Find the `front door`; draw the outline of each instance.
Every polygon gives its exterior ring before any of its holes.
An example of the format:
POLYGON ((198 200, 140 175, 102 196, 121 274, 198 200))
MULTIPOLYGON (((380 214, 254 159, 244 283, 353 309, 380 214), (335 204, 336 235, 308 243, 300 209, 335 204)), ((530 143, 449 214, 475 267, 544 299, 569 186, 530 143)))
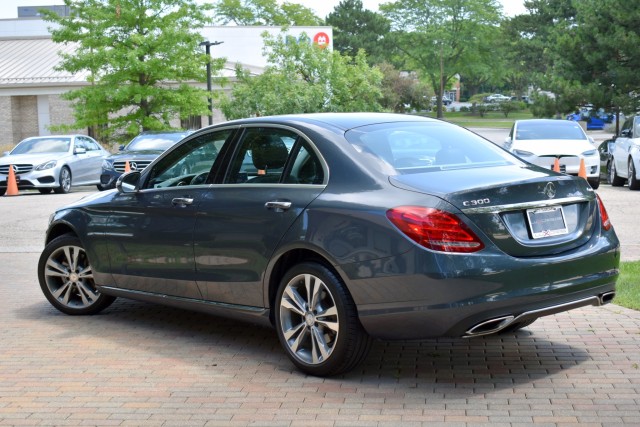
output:
POLYGON ((206 197, 211 187, 206 182, 221 146, 233 136, 235 130, 227 129, 190 138, 152 164, 142 175, 140 191, 133 193, 120 194, 114 198, 112 205, 113 210, 108 221, 109 251, 113 276, 118 287, 131 290, 191 298, 200 298, 201 294, 196 283, 193 241, 196 216, 200 204, 206 197), (184 164, 197 164, 185 174, 184 164), (205 159, 202 153, 209 153, 205 159))

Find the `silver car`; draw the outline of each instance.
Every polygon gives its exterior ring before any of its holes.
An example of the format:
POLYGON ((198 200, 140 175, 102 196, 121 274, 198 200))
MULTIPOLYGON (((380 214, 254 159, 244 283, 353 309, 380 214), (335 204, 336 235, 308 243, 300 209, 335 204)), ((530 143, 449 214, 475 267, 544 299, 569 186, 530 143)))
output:
POLYGON ((68 193, 72 186, 91 185, 96 185, 100 188, 100 176, 102 160, 111 154, 92 138, 84 135, 56 135, 52 136, 31 137, 22 141, 0 159, 0 196, 5 194, 8 184, 9 168, 13 169, 18 189, 37 189, 43 194, 49 193, 53 190, 57 193, 68 193))

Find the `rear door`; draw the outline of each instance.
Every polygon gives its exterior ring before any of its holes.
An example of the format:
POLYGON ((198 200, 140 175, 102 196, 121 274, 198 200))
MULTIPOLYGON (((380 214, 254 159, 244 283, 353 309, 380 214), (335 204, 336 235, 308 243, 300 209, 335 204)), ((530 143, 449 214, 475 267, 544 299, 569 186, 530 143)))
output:
POLYGON ((311 201, 321 193, 325 186, 327 169, 315 148, 302 136, 293 130, 279 127, 250 127, 245 130, 237 148, 229 158, 229 168, 203 197, 199 206, 195 227, 195 248, 196 276, 205 300, 258 307, 264 307, 263 282, 266 266, 282 237, 311 201))

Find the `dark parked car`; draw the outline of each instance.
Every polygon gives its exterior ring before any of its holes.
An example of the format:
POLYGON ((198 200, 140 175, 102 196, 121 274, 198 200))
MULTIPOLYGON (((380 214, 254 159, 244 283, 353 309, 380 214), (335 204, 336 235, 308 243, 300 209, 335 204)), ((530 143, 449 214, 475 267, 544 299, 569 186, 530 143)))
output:
POLYGON ((129 170, 142 170, 167 149, 181 140, 193 131, 172 131, 154 132, 150 131, 148 132, 143 132, 134 138, 125 146, 120 146, 117 154, 112 155, 104 160, 102 164, 102 171, 100 177, 100 182, 103 189, 115 188, 116 179, 125 172, 128 162, 129 170))
POLYGON ((523 328, 539 317, 587 305, 599 306, 612 300, 618 275, 619 243, 602 202, 585 180, 529 164, 469 131, 445 122, 409 115, 353 113, 265 117, 234 121, 202 129, 167 151, 145 169, 122 175, 115 192, 99 193, 57 211, 51 218, 37 272, 43 293, 54 306, 67 314, 95 314, 108 307, 116 297, 140 299, 273 325, 284 349, 297 368, 314 375, 332 375, 354 368, 367 354, 372 337, 384 339, 419 339, 444 336, 471 337, 523 328), (183 174, 180 166, 194 157, 200 159, 198 169, 183 174), (205 163, 202 152, 212 153, 205 163))
POLYGON ((615 146, 615 138, 605 140, 598 145, 598 149, 600 157, 600 178, 610 183, 609 180, 609 168, 612 160, 613 150, 615 146))

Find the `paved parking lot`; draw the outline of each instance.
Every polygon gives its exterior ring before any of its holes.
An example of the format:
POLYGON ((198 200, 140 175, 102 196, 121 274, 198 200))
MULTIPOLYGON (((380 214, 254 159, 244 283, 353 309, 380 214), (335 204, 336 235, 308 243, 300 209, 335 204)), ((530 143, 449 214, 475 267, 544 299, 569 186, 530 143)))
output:
MULTIPOLYGON (((74 317, 61 314, 47 303, 37 284, 36 265, 48 216, 54 207, 74 201, 89 193, 76 192, 66 195, 27 194, 0 198, 0 385, 0 425, 198 426, 231 425, 280 426, 465 425, 640 425, 640 313, 613 305, 580 309, 541 319, 520 333, 469 339, 445 339, 417 342, 376 342, 366 362, 350 374, 330 379, 309 377, 295 371, 281 349, 274 330, 175 309, 121 300, 98 316, 74 317)), ((640 192, 604 186, 599 190, 624 244, 623 256, 638 247, 633 207, 639 205, 640 192)))

